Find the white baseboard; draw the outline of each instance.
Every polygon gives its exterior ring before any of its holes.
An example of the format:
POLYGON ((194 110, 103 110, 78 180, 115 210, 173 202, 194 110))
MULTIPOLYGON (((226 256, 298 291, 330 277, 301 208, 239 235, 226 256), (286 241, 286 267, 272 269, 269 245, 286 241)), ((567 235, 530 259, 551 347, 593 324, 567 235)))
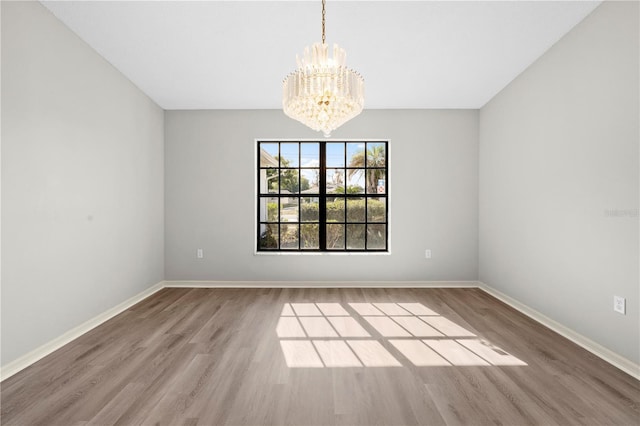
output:
POLYGON ((164 281, 165 287, 189 288, 478 288, 478 281, 164 281))
POLYGON ((637 379, 640 380, 640 365, 612 351, 565 326, 539 312, 482 282, 479 282, 479 288, 529 317, 573 342, 609 363, 637 379))
POLYGON ((159 282, 140 293, 87 321, 28 353, 0 368, 0 381, 4 380, 34 363, 70 342, 91 330, 158 291, 164 288, 164 282, 159 282))

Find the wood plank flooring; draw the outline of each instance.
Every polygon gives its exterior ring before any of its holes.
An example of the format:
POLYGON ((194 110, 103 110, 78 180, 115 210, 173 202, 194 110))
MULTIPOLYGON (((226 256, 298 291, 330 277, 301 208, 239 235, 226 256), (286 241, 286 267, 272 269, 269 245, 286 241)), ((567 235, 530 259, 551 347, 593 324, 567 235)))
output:
POLYGON ((1 383, 1 423, 7 425, 412 425, 416 424, 521 425, 640 425, 640 382, 477 289, 167 289, 159 292, 1 383))

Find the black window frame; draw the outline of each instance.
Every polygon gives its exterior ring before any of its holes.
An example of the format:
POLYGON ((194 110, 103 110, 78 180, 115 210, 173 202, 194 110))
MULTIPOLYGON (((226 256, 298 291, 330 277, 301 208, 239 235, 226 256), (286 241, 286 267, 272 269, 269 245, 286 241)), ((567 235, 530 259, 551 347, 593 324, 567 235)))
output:
MULTIPOLYGON (((256 161, 255 167, 256 173, 256 216, 255 249, 257 254, 280 253, 290 253, 294 254, 307 253, 389 253, 389 139, 319 140, 255 139, 256 161), (280 186, 283 171, 296 170, 300 186, 302 170, 319 170, 318 183, 318 193, 303 193, 298 186, 298 193, 282 193, 280 186), (327 193, 327 169, 344 169, 344 193, 327 193), (327 166, 326 144, 344 144, 344 164, 340 166, 327 166), (301 165, 303 144, 318 144, 319 152, 319 167, 310 167, 301 165), (318 248, 304 248, 301 236, 301 227, 318 223, 318 248), (348 171, 353 169, 362 170, 365 186, 362 193, 348 193, 347 177, 348 171), (318 198, 318 221, 302 221, 302 198, 318 198), (298 214, 296 222, 283 221, 280 215, 282 200, 297 198, 298 214), (278 144, 278 156, 273 159, 279 162, 277 167, 261 165, 261 144, 278 144), (344 199, 344 221, 327 221, 326 202, 335 202, 335 199, 344 199), (349 248, 348 239, 348 225, 364 226, 364 248, 349 248), (280 160, 282 152, 282 144, 297 144, 298 161, 296 167, 284 166, 280 160), (364 144, 364 159, 362 167, 355 167, 348 164, 348 144, 364 144), (367 186, 367 174, 375 169, 384 172, 384 192, 370 192, 367 186), (327 248, 327 225, 342 225, 342 248, 327 248), (297 225, 297 247, 282 247, 282 225, 297 225), (267 177, 267 170, 275 171, 278 178, 278 192, 262 192, 261 187, 262 170, 267 177), (368 159, 368 144, 377 145, 384 145, 384 165, 370 166, 368 159), (348 203, 350 199, 362 199, 364 208, 364 220, 348 220, 348 203), (369 219, 369 199, 384 199, 384 221, 369 219), (263 234, 263 230, 272 226, 277 226, 278 236, 276 247, 261 247, 261 238, 270 234, 263 234), (269 220, 268 201, 265 200, 266 217, 262 220, 261 215, 262 199, 278 199, 276 221, 269 220), (381 225, 384 230, 384 248, 368 247, 370 230, 380 233, 381 225)), ((382 239, 378 237, 375 241, 379 243, 382 239)))

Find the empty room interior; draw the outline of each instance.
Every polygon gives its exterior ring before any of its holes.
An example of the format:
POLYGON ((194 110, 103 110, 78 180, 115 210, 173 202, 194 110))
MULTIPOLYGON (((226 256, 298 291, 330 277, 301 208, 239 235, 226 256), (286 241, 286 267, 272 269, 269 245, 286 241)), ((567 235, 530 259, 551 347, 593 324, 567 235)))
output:
POLYGON ((1 1, 1 425, 574 425, 640 425, 640 2, 632 1, 260 1, 1 1))

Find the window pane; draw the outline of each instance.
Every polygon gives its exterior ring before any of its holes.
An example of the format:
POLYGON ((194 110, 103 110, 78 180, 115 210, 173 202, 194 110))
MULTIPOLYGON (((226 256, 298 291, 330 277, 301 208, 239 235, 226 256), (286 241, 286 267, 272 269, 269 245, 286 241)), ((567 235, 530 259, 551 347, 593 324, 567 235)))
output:
POLYGON ((297 194, 299 191, 299 169, 284 169, 280 171, 280 194, 297 194))
POLYGON ((278 193, 278 169, 260 169, 260 193, 264 194, 267 193, 278 193))
POLYGON ((345 198, 336 198, 332 201, 327 200, 326 205, 326 222, 345 222, 345 198))
POLYGON ((300 222, 317 222, 319 219, 319 198, 303 197, 301 199, 300 222))
POLYGON ((300 185, 301 193, 310 194, 319 194, 319 177, 320 169, 303 169, 299 172, 301 173, 301 178, 300 185))
POLYGON ((365 189, 364 177, 365 169, 347 169, 347 194, 355 194, 364 193, 365 189))
POLYGON ((301 167, 313 167, 315 168, 320 166, 319 149, 319 143, 301 143, 301 167))
POLYGON ((280 143, 280 152, 281 156, 280 161, 280 167, 299 167, 298 154, 298 143, 280 143))
POLYGON ((345 167, 344 160, 345 155, 344 148, 344 143, 326 143, 326 167, 345 167))
POLYGON ((319 224, 304 224, 300 225, 300 239, 301 243, 300 245, 302 249, 319 249, 319 224))
POLYGON ((386 225, 382 224, 374 224, 372 225, 367 225, 367 249, 386 249, 386 225))
POLYGON ((367 194, 386 194, 386 174, 384 169, 371 169, 367 171, 367 194))
POLYGON ((347 143, 347 167, 365 167, 365 143, 362 142, 358 143, 347 143))
POLYGON ((326 224, 326 249, 344 249, 344 225, 340 224, 326 224))
POLYGON ((344 193, 345 175, 345 169, 327 169, 326 174, 326 191, 328 194, 335 193, 344 193))
POLYGON ((351 224, 347 226, 347 249, 365 249, 365 226, 367 225, 361 224, 363 225, 358 224, 358 225, 351 224))
POLYGON ((298 249, 298 225, 286 224, 281 224, 281 249, 298 249))
POLYGON ((280 222, 298 222, 298 197, 280 197, 280 222))
POLYGON ((259 249, 278 249, 278 224, 260 224, 259 249))
POLYGON ((278 167, 278 162, 277 158, 279 154, 278 153, 278 143, 260 143, 260 167, 278 167))
POLYGON ((367 167, 386 167, 386 158, 385 143, 367 143, 367 167))
POLYGON ((278 198, 272 197, 261 197, 260 200, 260 218, 259 218, 261 222, 275 222, 279 221, 278 210, 278 198))
POLYGON ((346 214, 347 218, 347 222, 365 222, 365 200, 362 198, 347 198, 347 212, 346 214))
POLYGON ((368 198, 367 203, 367 222, 386 222, 386 198, 368 198))

